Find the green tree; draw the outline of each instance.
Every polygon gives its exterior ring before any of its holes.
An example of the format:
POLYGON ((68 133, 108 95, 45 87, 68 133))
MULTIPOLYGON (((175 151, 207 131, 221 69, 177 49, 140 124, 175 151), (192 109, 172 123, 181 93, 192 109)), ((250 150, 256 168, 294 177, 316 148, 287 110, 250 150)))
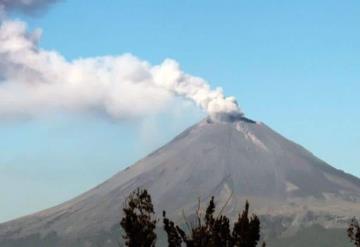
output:
POLYGON ((157 221, 154 216, 154 210, 150 194, 145 190, 137 189, 129 195, 123 209, 124 215, 120 223, 125 233, 123 237, 125 241, 125 245, 131 247, 155 247, 156 236, 155 231, 157 221))
POLYGON ((349 226, 347 231, 348 235, 348 236, 352 242, 353 242, 356 247, 360 247, 360 226, 359 221, 355 218, 353 218, 349 226))

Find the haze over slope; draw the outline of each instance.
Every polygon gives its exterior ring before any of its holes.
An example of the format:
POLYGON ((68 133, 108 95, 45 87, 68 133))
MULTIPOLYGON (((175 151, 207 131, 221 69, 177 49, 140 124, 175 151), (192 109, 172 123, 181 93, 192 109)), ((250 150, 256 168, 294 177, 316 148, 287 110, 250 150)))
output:
POLYGON ((70 201, 56 207, 13 221, 0 225, 0 245, 6 247, 37 246, 41 244, 62 247, 96 246, 95 243, 104 246, 116 246, 116 239, 114 235, 119 226, 121 208, 127 195, 138 187, 147 188, 151 193, 158 213, 165 209, 176 219, 181 220, 182 211, 192 213, 199 196, 205 203, 211 195, 216 197, 218 205, 223 205, 227 199, 231 198, 224 212, 232 217, 236 216, 243 206, 245 199, 249 200, 257 214, 262 216, 266 234, 278 237, 292 236, 305 227, 317 224, 327 228, 344 227, 351 216, 360 215, 360 180, 328 165, 300 146, 286 139, 263 124, 239 116, 228 118, 226 122, 216 122, 206 119, 185 131, 169 143, 90 191, 70 201))

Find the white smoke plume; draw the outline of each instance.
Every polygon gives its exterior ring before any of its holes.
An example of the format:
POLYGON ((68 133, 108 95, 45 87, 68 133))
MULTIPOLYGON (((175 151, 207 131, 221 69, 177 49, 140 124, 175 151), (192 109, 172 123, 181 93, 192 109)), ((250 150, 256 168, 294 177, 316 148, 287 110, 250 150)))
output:
POLYGON ((23 12, 32 14, 47 8, 50 5, 56 2, 58 2, 58 0, 0 0, 0 14, 4 15, 6 12, 14 10, 21 11, 23 12))
POLYGON ((176 61, 167 59, 159 65, 154 66, 129 54, 118 56, 110 56, 87 58, 68 61, 58 52, 43 50, 38 47, 38 42, 41 36, 40 29, 28 33, 26 23, 19 21, 6 20, 0 25, 0 118, 26 115, 33 116, 55 111, 98 111, 117 119, 139 117, 161 111, 167 106, 170 100, 177 96, 190 100, 203 109, 215 120, 242 115, 235 98, 231 97, 225 97, 221 88, 212 90, 207 82, 200 78, 184 73, 176 61))

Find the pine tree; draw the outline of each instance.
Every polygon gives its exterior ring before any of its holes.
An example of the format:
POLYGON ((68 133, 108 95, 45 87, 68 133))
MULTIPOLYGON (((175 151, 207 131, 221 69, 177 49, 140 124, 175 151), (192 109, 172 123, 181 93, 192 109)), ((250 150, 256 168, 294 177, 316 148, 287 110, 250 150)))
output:
POLYGON ((163 219, 164 229, 167 234, 168 238, 168 246, 171 247, 181 247, 182 239, 182 238, 175 224, 170 220, 166 217, 166 213, 167 212, 163 211, 163 219))
POLYGON ((137 189, 129 195, 123 209, 124 216, 120 223, 126 234, 123 237, 125 241, 125 245, 131 247, 155 247, 156 235, 154 231, 155 230, 157 221, 154 217, 154 210, 150 194, 145 190, 137 189))
POLYGON ((214 217, 215 210, 216 208, 214 200, 214 197, 212 197, 207 208, 205 216, 205 228, 207 229, 207 233, 209 236, 209 246, 222 246, 226 247, 230 245, 231 241, 230 228, 230 220, 225 216, 221 215, 217 217, 214 217))
POLYGON ((257 244, 260 238, 260 222, 257 216, 253 215, 250 219, 249 216, 249 204, 250 203, 246 202, 245 209, 238 217, 238 221, 234 223, 234 226, 232 234, 233 242, 234 246, 241 247, 256 247, 257 244))
POLYGON ((358 220, 354 218, 353 218, 348 228, 347 232, 348 234, 349 239, 350 237, 351 242, 353 242, 356 247, 360 247, 360 225, 358 220))

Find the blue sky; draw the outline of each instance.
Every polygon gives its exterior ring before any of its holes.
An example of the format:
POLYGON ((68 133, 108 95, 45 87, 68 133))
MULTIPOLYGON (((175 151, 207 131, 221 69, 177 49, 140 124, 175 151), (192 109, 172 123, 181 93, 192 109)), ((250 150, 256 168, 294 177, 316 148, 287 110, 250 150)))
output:
MULTIPOLYGON (((280 133, 302 145, 335 167, 360 177, 359 151, 360 143, 360 96, 360 31, 360 2, 327 0, 306 1, 189 1, 101 1, 67 0, 55 5, 40 16, 27 16, 14 13, 11 18, 19 18, 27 22, 31 28, 41 27, 43 31, 40 47, 50 50, 57 50, 69 60, 84 57, 131 53, 153 64, 158 64, 166 58, 172 58, 178 61, 186 72, 205 78, 214 86, 222 86, 226 95, 235 96, 248 117, 264 122, 280 133)), ((115 121, 97 116, 59 113, 34 119, 0 121, 0 192, 1 196, 0 221, 11 219, 59 203, 89 189, 166 142, 184 129, 200 120, 205 114, 188 103, 184 108, 135 120, 115 121)))

